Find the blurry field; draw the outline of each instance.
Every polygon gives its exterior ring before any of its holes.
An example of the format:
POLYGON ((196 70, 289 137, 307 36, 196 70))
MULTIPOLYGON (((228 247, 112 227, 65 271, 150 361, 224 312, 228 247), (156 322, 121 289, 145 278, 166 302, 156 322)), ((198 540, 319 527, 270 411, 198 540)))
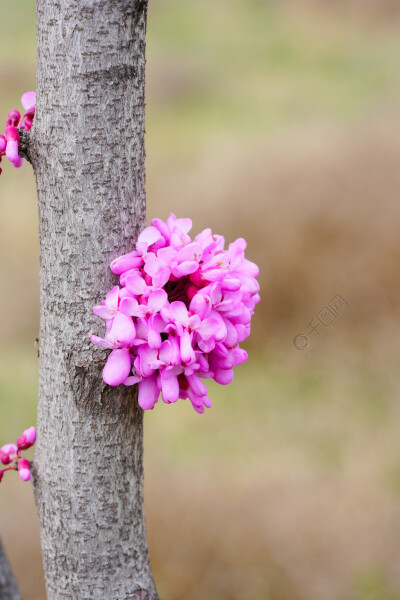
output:
MULTIPOLYGON (((250 361, 238 369, 232 386, 209 386, 214 407, 201 417, 187 405, 161 406, 145 416, 146 506, 150 551, 157 584, 163 600, 400 600, 400 385, 399 381, 400 139, 400 2, 396 0, 285 1, 229 0, 194 2, 152 0, 149 10, 147 100, 147 184, 149 216, 166 217, 170 210, 193 218, 196 232, 209 225, 230 241, 239 236, 247 237, 249 257, 261 265, 262 296, 248 347, 250 361), (303 351, 293 347, 293 336, 307 332, 307 324, 338 293, 348 302, 352 315, 319 330, 309 335, 311 346, 303 351)), ((0 181, 0 307, 3 317, 0 344, 0 444, 11 441, 36 418, 37 358, 34 343, 38 328, 38 256, 36 202, 33 174, 26 165, 18 172, 6 163, 0 181)), ((40 600, 44 597, 36 520, 30 487, 9 475, 0 488, 0 530, 26 598, 40 600)), ((21 92, 34 87, 34 2, 1 0, 2 58, 0 65, 0 115, 18 104, 21 92)))

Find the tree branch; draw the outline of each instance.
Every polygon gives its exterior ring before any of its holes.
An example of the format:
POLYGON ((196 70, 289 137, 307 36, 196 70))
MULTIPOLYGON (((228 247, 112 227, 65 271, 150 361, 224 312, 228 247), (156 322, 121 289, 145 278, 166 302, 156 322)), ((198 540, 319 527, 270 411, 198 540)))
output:
POLYGON ((22 600, 21 596, 18 589, 17 585, 10 567, 2 545, 0 539, 0 596, 1 600, 22 600))

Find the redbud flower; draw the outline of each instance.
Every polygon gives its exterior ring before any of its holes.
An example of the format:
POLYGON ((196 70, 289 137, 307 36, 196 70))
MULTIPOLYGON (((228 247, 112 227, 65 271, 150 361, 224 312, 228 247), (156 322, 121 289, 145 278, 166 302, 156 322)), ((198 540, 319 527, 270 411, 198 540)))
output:
POLYGON ((7 468, 0 470, 0 483, 5 472, 9 470, 18 470, 20 476, 23 481, 27 481, 31 478, 30 467, 30 462, 26 459, 21 457, 21 451, 29 448, 36 442, 36 431, 35 427, 31 427, 26 430, 23 433, 18 439, 16 444, 5 444, 0 450, 0 461, 5 465, 9 465, 7 468))
POLYGON ((26 112, 21 120, 19 125, 22 129, 29 130, 32 126, 35 113, 36 93, 32 91, 23 94, 21 98, 21 102, 26 112))
POLYGON ((9 161, 13 163, 19 163, 19 159, 21 158, 18 153, 18 148, 20 140, 20 136, 19 135, 16 127, 10 124, 5 131, 5 136, 7 144, 6 149, 6 155, 9 161))
POLYGON ((172 213, 165 223, 157 218, 139 236, 135 250, 113 260, 110 267, 119 278, 120 285, 114 286, 100 306, 94 306, 94 314, 105 320, 106 332, 104 339, 94 335, 91 342, 112 350, 103 371, 103 380, 111 386, 139 384, 139 404, 144 410, 153 408, 160 394, 165 403, 177 402, 178 398, 189 399, 196 411, 201 413, 211 405, 204 380, 213 379, 224 386, 232 380, 234 367, 247 361, 247 353, 238 345, 250 335, 250 325, 255 305, 259 302, 258 267, 244 257, 246 242, 240 238, 224 249, 224 237, 212 234, 207 228, 192 240, 188 234, 193 224, 189 218, 178 219, 172 213))
POLYGON ((8 464, 10 463, 17 458, 17 454, 18 450, 16 445, 14 444, 8 444, 3 446, 0 450, 0 461, 4 464, 8 464))
POLYGON ((31 476, 30 469, 30 462, 26 459, 20 459, 18 463, 18 472, 20 477, 23 481, 27 481, 29 480, 31 476))
POLYGON ((20 121, 21 117, 21 116, 18 110, 14 109, 12 109, 8 114, 7 123, 6 121, 7 127, 12 126, 17 127, 20 121))
POLYGON ((14 167, 20 167, 23 163, 23 159, 19 154, 20 136, 17 128, 27 131, 31 129, 33 122, 35 112, 36 92, 27 92, 21 97, 21 102, 26 112, 22 117, 19 111, 14 109, 9 112, 6 124, 5 136, 0 135, 0 160, 5 155, 14 167))
POLYGON ((35 427, 30 427, 30 428, 24 431, 22 436, 17 439, 17 443, 18 449, 23 450, 30 448, 35 442, 36 440, 36 431, 35 427))

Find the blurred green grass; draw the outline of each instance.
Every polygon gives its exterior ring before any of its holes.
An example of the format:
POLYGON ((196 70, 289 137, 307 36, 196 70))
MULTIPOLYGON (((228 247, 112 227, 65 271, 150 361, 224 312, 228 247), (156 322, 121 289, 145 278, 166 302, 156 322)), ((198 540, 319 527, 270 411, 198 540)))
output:
MULTIPOLYGON (((398 530, 400 484, 398 342, 395 323, 374 319, 381 306, 371 292, 384 288, 373 277, 384 270, 383 263, 357 263, 346 273, 349 252, 338 259, 336 242, 346 248, 342 230, 360 222, 364 237, 356 245, 363 257, 371 246, 370 222, 379 221, 385 209, 395 229, 398 212, 365 199, 371 186, 368 176, 381 155, 386 166, 391 155, 394 166, 379 200, 389 197, 395 181, 397 156, 386 133, 361 139, 372 120, 389 114, 389 129, 396 133, 400 84, 400 41, 397 21, 389 19, 375 23, 334 9, 328 15, 302 3, 232 0, 195 2, 153 0, 149 6, 147 69, 147 178, 149 217, 167 215, 169 208, 196 216, 196 227, 219 224, 228 236, 247 234, 251 258, 263 265, 263 303, 258 307, 248 363, 237 369, 233 384, 226 387, 209 384, 213 408, 200 417, 184 402, 170 407, 160 403, 145 419, 146 501, 151 554, 158 583, 164 600, 268 600, 397 600, 400 596, 398 530), (364 338, 353 333, 352 326, 334 334, 307 360, 292 347, 292 337, 314 312, 347 282, 355 279, 360 272, 360 296, 355 295, 354 307, 364 338), (321 147, 342 157, 359 188, 352 187, 336 213, 329 198, 310 204, 308 196, 343 186, 341 166, 321 151, 321 147), (343 147, 342 139, 377 149, 377 156, 356 162, 354 146, 343 147), (316 257, 327 257, 328 296, 316 257), (291 248, 292 227, 304 233, 304 246, 291 248), (306 189, 285 205, 287 186, 306 189), (302 181, 306 171, 322 171, 320 186, 316 180, 302 181), (367 276, 372 279, 368 290, 372 306, 361 301, 367 276), (316 292, 307 296, 306 278, 311 272, 316 292), (277 183, 259 176, 269 169, 276 173, 277 183), (331 131, 345 132, 335 148, 331 131), (280 149, 276 156, 265 151, 276 143, 280 149), (266 195, 277 196, 276 204, 267 204, 266 195)), ((34 178, 26 165, 18 172, 5 163, 0 182, 0 272, 3 325, 0 347, 0 444, 10 441, 36 420, 37 359, 34 341, 38 328, 38 246, 34 178)), ((35 3, 30 0, 1 0, 2 54, 0 65, 0 115, 19 105, 20 93, 35 86, 35 3)), ((0 526, 27 598, 43 597, 32 497, 19 485, 7 482, 0 490, 1 513, 0 526), (20 565, 36 565, 26 578, 20 565), (24 533, 25 545, 16 538, 24 533)), ((382 220, 381 240, 390 240, 387 222, 382 220)), ((387 256, 396 263, 397 249, 390 245, 387 256)))
POLYGON ((210 143, 210 138, 224 134, 238 142, 242 138, 276 134, 295 125, 316 119, 351 120, 363 118, 376 104, 389 97, 398 98, 400 87, 400 41, 396 30, 388 34, 386 29, 371 36, 369 27, 356 27, 339 20, 322 29, 318 20, 303 18, 284 10, 278 3, 233 1, 193 3, 182 1, 164 3, 156 0, 150 7, 148 34, 148 54, 150 85, 154 81, 155 92, 150 91, 147 122, 149 147, 178 140, 210 143), (173 81, 180 65, 184 73, 185 82, 173 81), (170 78, 159 72, 171 69, 170 78), (153 76, 152 65, 160 65, 153 76))

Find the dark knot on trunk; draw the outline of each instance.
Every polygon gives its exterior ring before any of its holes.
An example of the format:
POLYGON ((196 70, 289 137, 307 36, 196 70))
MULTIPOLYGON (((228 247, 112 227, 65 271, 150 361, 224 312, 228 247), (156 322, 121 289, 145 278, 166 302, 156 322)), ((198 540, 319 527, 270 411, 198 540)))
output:
POLYGON ((26 160, 30 163, 32 163, 31 158, 30 160, 29 148, 30 132, 24 130, 20 128, 18 128, 18 132, 20 137, 20 141, 18 149, 19 156, 20 156, 26 160))

